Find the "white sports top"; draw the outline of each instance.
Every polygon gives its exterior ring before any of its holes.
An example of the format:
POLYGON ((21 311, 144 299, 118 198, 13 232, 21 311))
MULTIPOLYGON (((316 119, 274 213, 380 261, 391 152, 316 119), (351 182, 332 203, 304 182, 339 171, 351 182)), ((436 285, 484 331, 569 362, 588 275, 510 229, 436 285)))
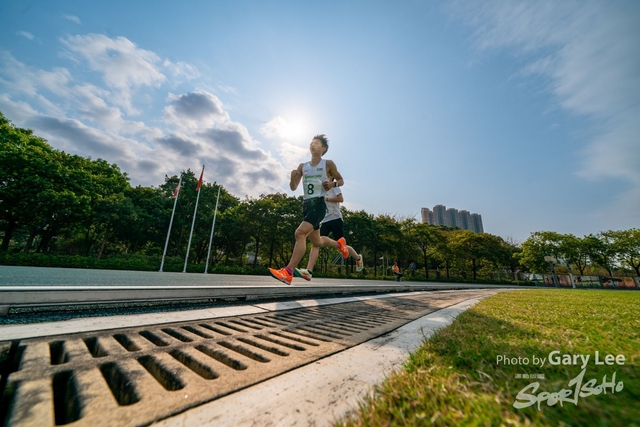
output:
POLYGON ((303 163, 303 190, 304 192, 303 199, 308 199, 320 197, 324 197, 325 191, 322 185, 322 181, 328 181, 326 173, 326 160, 322 158, 317 165, 311 166, 310 162, 303 163))
MULTIPOLYGON (((322 223, 337 219, 342 218, 342 215, 340 209, 340 203, 336 202, 326 202, 327 209, 326 214, 324 218, 321 222, 322 223)), ((336 196, 342 193, 339 187, 331 187, 326 193, 326 197, 331 198, 338 197, 336 196)))

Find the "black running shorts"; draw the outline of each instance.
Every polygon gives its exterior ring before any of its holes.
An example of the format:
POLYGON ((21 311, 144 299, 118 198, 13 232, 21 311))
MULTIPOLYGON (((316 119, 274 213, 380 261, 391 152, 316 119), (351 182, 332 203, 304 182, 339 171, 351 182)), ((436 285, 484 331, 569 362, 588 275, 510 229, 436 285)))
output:
POLYGON ((326 214, 326 205, 324 197, 317 197, 315 198, 305 199, 303 202, 303 221, 307 222, 313 225, 315 231, 320 228, 320 223, 324 218, 326 214))
POLYGON ((344 223, 342 218, 339 218, 322 223, 320 227, 320 236, 327 236, 331 233, 333 234, 332 239, 337 240, 344 237, 344 223))

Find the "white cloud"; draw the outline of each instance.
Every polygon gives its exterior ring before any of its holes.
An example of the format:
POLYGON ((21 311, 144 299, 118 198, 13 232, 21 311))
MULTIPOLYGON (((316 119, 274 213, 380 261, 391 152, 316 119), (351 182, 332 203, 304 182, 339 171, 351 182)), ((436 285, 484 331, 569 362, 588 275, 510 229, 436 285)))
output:
POLYGON ((76 16, 72 15, 64 15, 64 18, 71 21, 77 23, 75 24, 80 24, 81 22, 80 18, 76 16))
POLYGON ((186 80, 192 80, 202 76, 198 69, 194 66, 190 64, 183 62, 179 62, 175 63, 168 60, 163 61, 163 65, 169 72, 173 76, 175 80, 179 81, 186 80))
POLYGON ((259 132, 268 139, 285 140, 300 147, 308 147, 311 137, 312 136, 304 119, 298 118, 295 120, 287 120, 281 116, 277 116, 268 122, 260 126, 259 132))
POLYGON ((164 110, 164 119, 180 128, 189 128, 194 129, 211 127, 214 123, 229 120, 229 115, 224 109, 222 102, 214 95, 208 92, 196 89, 194 92, 180 95, 169 94, 168 100, 169 104, 164 110))
POLYGON ((299 164, 305 161, 307 161, 310 156, 309 149, 293 145, 287 142, 282 142, 277 149, 278 153, 283 161, 283 167, 288 170, 292 170, 298 167, 299 164))
POLYGON ((18 126, 31 128, 56 148, 84 156, 99 157, 116 164, 130 175, 133 185, 159 185, 166 174, 171 175, 187 169, 196 170, 203 164, 207 165, 205 179, 222 183, 232 193, 241 196, 281 191, 286 173, 278 161, 252 138, 245 126, 232 120, 222 101, 212 93, 199 89, 177 94, 169 93, 161 117, 147 117, 137 121, 127 120, 125 113, 130 113, 133 105, 138 99, 135 88, 145 86, 153 89, 165 84, 170 87, 180 80, 195 78, 198 74, 197 69, 181 62, 163 61, 153 52, 139 48, 127 39, 92 35, 69 37, 61 41, 70 54, 67 59, 86 61, 91 70, 100 72, 103 78, 98 84, 89 83, 66 68, 58 67, 49 71, 33 68, 14 58, 10 53, 0 51, 0 86, 4 86, 4 92, 0 92, 0 110, 18 126))
POLYGON ((167 80, 166 76, 162 73, 158 64, 162 62, 160 58, 153 52, 138 47, 125 37, 110 38, 101 34, 73 35, 61 41, 72 54, 78 54, 86 60, 92 70, 102 73, 103 79, 107 86, 118 91, 119 96, 114 97, 114 101, 126 110, 128 114, 139 114, 132 104, 133 90, 140 86, 152 86, 157 87, 167 80))
POLYGON ((260 126, 260 130, 261 134, 270 139, 279 138, 283 138, 288 124, 285 119, 279 116, 277 116, 268 122, 260 126))
MULTIPOLYGON (((526 76, 534 74, 545 77, 548 81, 548 89, 555 97, 557 105, 569 112, 589 118, 592 135, 580 151, 582 162, 578 175, 587 178, 619 178, 633 185, 631 190, 619 196, 620 200, 632 199, 640 190, 640 141, 637 137, 640 133, 640 61, 638 50, 640 43, 640 2, 562 1, 547 0, 538 2, 513 1, 455 2, 451 8, 452 13, 474 29, 473 43, 480 51, 505 50, 525 62, 521 75, 526 76)), ((640 206, 635 204, 633 215, 640 216, 640 206)))
POLYGON ((231 94, 236 95, 238 95, 238 92, 236 88, 231 86, 222 85, 218 85, 218 87, 222 92, 231 94))
POLYGON ((25 31, 18 31, 16 34, 26 38, 30 40, 32 40, 34 39, 34 35, 32 33, 25 31))

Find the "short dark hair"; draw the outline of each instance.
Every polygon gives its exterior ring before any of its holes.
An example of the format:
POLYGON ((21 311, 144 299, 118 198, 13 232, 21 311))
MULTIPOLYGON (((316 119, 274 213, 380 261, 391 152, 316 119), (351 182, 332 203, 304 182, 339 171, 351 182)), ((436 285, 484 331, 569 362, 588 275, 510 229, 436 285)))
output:
POLYGON ((328 140, 325 134, 318 134, 313 137, 314 141, 315 139, 320 140, 325 150, 323 154, 326 154, 328 150, 329 146, 328 144, 328 140))

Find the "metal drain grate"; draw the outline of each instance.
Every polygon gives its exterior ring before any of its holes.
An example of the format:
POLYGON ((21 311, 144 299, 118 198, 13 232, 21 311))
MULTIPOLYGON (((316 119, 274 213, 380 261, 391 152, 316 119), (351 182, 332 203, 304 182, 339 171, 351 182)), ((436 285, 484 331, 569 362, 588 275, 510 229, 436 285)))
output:
POLYGON ((100 426, 132 426, 145 425, 207 402, 388 332, 430 312, 482 294, 483 292, 414 295, 233 317, 139 328, 132 328, 16 342, 7 361, 10 372, 2 398, 2 420, 6 426, 100 426))

